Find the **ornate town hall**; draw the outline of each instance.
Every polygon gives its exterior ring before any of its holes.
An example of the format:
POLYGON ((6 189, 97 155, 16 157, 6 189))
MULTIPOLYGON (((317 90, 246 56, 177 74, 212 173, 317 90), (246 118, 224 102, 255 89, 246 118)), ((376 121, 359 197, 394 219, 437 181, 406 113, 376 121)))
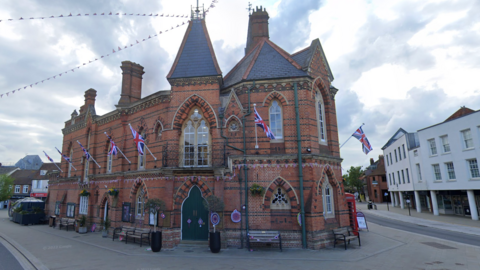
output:
POLYGON ((250 16, 244 57, 225 76, 221 71, 208 33, 204 14, 197 14, 192 17, 170 71, 166 76, 171 87, 142 98, 142 85, 143 67, 139 64, 124 60, 121 65, 123 77, 121 93, 116 109, 104 115, 97 115, 95 111, 96 90, 90 89, 85 92, 85 103, 65 123, 62 152, 71 158, 76 171, 64 160, 60 166, 64 172, 51 178, 47 203, 48 214, 63 217, 88 216, 88 224, 99 223, 107 217, 111 219, 113 228, 123 225, 150 228, 150 215, 144 211, 144 203, 152 198, 158 198, 166 202, 166 209, 158 219, 163 235, 163 247, 177 246, 182 240, 208 240, 208 232, 212 227, 209 214, 201 203, 211 194, 223 199, 226 208, 220 214, 221 220, 216 229, 222 231, 222 245, 238 247, 245 244, 246 230, 281 231, 283 247, 302 247, 302 238, 308 248, 317 249, 332 244, 332 229, 351 225, 341 175, 335 100, 336 89, 332 86, 333 76, 319 40, 313 40, 307 47, 291 55, 269 39, 268 12, 260 7, 255 9, 250 16), (139 155, 129 125, 145 138, 144 155, 139 155), (269 139, 261 127, 255 128, 255 108, 276 139, 269 139), (109 155, 112 139, 125 155, 109 155), (87 160, 77 141, 85 147, 97 162, 87 160), (118 197, 107 194, 109 188, 119 189, 118 197), (79 196, 83 190, 89 192, 90 196, 79 196), (304 231, 301 225, 304 211, 304 231))

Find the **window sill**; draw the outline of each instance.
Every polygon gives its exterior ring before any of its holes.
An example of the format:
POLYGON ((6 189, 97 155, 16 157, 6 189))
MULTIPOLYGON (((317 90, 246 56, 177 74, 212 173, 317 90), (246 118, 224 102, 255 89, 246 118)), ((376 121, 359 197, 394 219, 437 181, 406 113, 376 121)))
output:
POLYGON ((333 218, 334 219, 335 218, 335 214, 334 213, 330 213, 326 215, 324 215, 325 220, 326 219, 332 219, 333 218))
POLYGON ((467 151, 470 151, 475 149, 475 147, 469 147, 471 148, 466 148, 461 151, 465 151, 463 152, 467 151))
POLYGON ((443 181, 441 180, 434 180, 433 183, 443 183, 443 181))
POLYGON ((450 152, 446 152, 442 153, 442 155, 447 155, 452 153, 450 152))
POLYGON ((433 155, 428 156, 431 158, 433 157, 437 157, 439 155, 437 154, 435 154, 433 155))
POLYGON ((270 140, 270 143, 283 143, 284 141, 283 137, 282 139, 276 139, 270 140))
POLYGON ((480 177, 475 177, 477 178, 470 178, 469 181, 480 181, 480 177))
POLYGON ((458 180, 454 179, 448 179, 447 182, 455 182, 458 180))

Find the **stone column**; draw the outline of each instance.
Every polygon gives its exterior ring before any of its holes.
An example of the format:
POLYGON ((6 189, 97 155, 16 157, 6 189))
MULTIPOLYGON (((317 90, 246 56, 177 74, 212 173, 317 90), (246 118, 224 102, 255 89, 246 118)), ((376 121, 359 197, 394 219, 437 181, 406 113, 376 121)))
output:
POLYGON ((392 207, 395 207, 395 203, 394 192, 390 192, 390 196, 391 202, 392 207))
POLYGON ((467 193, 469 204, 471 215, 472 220, 479 220, 477 208, 475 200, 474 191, 472 190, 467 190, 467 193))
POLYGON ((403 196, 403 192, 400 191, 399 193, 399 197, 401 209, 405 209, 404 199, 403 196))
POLYGON ((421 213, 421 207, 420 196, 418 191, 414 191, 415 200, 416 208, 417 212, 420 213, 421 213))
POLYGON ((439 215, 437 199, 435 191, 431 190, 430 192, 431 196, 433 212, 433 214, 437 216, 439 215))

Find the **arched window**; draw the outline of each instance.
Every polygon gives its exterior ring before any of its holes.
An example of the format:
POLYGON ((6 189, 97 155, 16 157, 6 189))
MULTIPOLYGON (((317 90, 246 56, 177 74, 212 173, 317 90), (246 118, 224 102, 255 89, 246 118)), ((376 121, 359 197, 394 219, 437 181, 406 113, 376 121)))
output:
MULTIPOLYGON (((143 154, 140 154, 139 152, 138 159, 138 168, 139 170, 147 168, 146 167, 146 144, 145 144, 143 144, 143 148, 142 150, 143 154)), ((145 143, 146 143, 146 137, 145 139, 146 131, 140 131, 140 133, 142 137, 145 141, 145 143)))
POLYGON ((209 166, 210 162, 210 151, 209 147, 210 143, 208 123, 201 113, 200 109, 196 107, 184 126, 183 135, 183 166, 188 167, 192 167, 196 166, 200 167, 205 166, 209 166))
POLYGON ((279 187, 275 187, 274 192, 273 191, 271 200, 270 209, 279 210, 291 209, 291 206, 290 201, 286 192, 283 188, 279 187))
POLYGON ((269 109, 269 114, 270 120, 269 125, 270 123, 270 128, 273 133, 275 137, 275 139, 283 139, 283 124, 282 113, 282 109, 279 105, 277 100, 273 100, 269 109))
POLYGON ((72 158, 73 154, 73 148, 74 147, 70 146, 70 151, 69 156, 71 163, 69 161, 68 166, 68 177, 71 177, 71 173, 73 162, 72 158))
POLYGON ((326 132, 325 113, 324 104, 322 96, 320 92, 316 92, 316 105, 317 125, 319 143, 325 144, 327 140, 326 136, 326 132))
POLYGON ((155 133, 157 137, 156 140, 162 139, 161 138, 163 131, 163 127, 162 123, 158 120, 157 121, 157 125, 155 129, 155 133))
POLYGON ((109 145, 107 155, 107 173, 111 173, 112 172, 112 168, 113 154, 109 154, 111 150, 111 143, 109 143, 109 145))
POLYGON ((333 195, 334 193, 332 188, 328 181, 328 177, 325 177, 325 183, 323 189, 323 204, 324 216, 327 217, 333 217, 334 215, 334 199, 333 195))
POLYGON ((137 192, 136 199, 136 215, 139 217, 143 217, 144 215, 144 209, 145 199, 144 192, 142 187, 139 187, 137 192))

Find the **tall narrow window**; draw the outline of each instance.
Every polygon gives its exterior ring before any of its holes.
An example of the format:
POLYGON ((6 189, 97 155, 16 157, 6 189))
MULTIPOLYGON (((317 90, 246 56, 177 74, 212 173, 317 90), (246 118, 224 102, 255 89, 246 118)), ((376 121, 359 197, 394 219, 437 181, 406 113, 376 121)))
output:
MULTIPOLYGON (((138 169, 145 169, 146 161, 146 144, 143 144, 143 148, 142 150, 143 154, 140 154, 139 152, 138 161, 138 169)), ((145 141, 145 139, 146 131, 142 131, 141 133, 142 139, 143 137, 145 141)))
POLYGON ((417 174, 419 183, 422 179, 421 171, 420 167, 420 164, 416 164, 417 174))
POLYGON ((395 149, 394 151, 396 162, 398 162, 397 150, 395 149))
POLYGON ((463 145, 464 149, 474 148, 473 140, 471 135, 471 131, 472 130, 469 129, 461 131, 463 139, 463 145))
POLYGON ((406 155, 405 146, 406 145, 402 144, 402 148, 404 157, 404 159, 406 159, 406 155))
MULTIPOLYGON (((90 162, 85 156, 85 163, 84 176, 84 180, 87 181, 88 181, 89 168, 89 164, 90 162)), ((90 137, 91 133, 89 130, 87 137, 87 150, 90 155, 90 137)))
POLYGON ((184 126, 183 135, 183 166, 188 167, 192 167, 196 166, 201 167, 205 167, 210 165, 210 143, 208 122, 206 120, 200 112, 199 109, 194 109, 193 113, 188 120, 184 126))
POLYGON ((324 193, 324 215, 327 216, 332 216, 334 212, 333 207, 333 194, 331 186, 327 183, 325 184, 324 193))
POLYGON ((69 157, 71 162, 68 163, 68 177, 71 177, 71 173, 73 162, 72 158, 73 154, 73 148, 71 145, 70 150, 69 157))
POLYGON ((283 131, 282 114, 282 110, 277 101, 278 100, 274 100, 271 105, 269 110, 270 120, 270 127, 275 137, 275 139, 283 139, 283 131))
POLYGON ((394 171, 392 174, 393 182, 394 186, 396 184, 394 171))
POLYGON ((400 171, 397 171, 398 179, 399 184, 401 184, 401 182, 400 171))
POLYGON ((144 216, 144 206, 145 198, 143 190, 141 187, 139 187, 137 192, 136 201, 136 215, 139 216, 144 216))
POLYGON ((398 147, 398 151, 400 162, 402 159, 402 155, 400 150, 400 146, 398 147))
POLYGON ((316 92, 316 101, 317 121, 317 126, 319 139, 319 143, 325 143, 326 141, 325 116, 324 118, 325 112, 324 105, 322 97, 320 92, 316 92))
POLYGON ((393 164, 392 155, 391 151, 389 154, 390 158, 390 164, 393 164))
POLYGON ((88 196, 80 196, 80 197, 79 214, 86 215, 88 214, 88 196))
POLYGON ((450 148, 449 144, 448 137, 447 135, 440 137, 442 142, 443 153, 447 153, 450 152, 450 148))
POLYGON ((389 165, 388 154, 386 158, 387 164, 388 167, 389 165))
POLYGON ((407 182, 408 183, 410 183, 409 173, 408 168, 406 168, 407 182))
POLYGON ((111 143, 109 143, 109 145, 107 153, 107 173, 111 173, 112 172, 112 168, 113 154, 109 154, 111 150, 111 143))
POLYGON ((405 185, 405 179, 404 170, 401 170, 402 174, 403 185, 404 183, 405 185))
POLYGON ((389 173, 388 177, 389 175, 389 182, 391 186, 392 184, 391 174, 389 173))
POLYGON ((439 164, 433 164, 432 167, 434 174, 435 180, 438 181, 442 180, 440 168, 439 164))
POLYGON ((468 165, 470 172, 471 179, 472 178, 479 178, 480 176, 480 174, 477 159, 470 159, 472 160, 468 160, 468 165))
POLYGON ((55 215, 59 215, 60 213, 60 208, 61 202, 59 201, 57 201, 55 205, 55 215))
POLYGON ((453 180, 456 179, 455 170, 454 171, 454 166, 453 162, 447 162, 449 163, 445 163, 445 165, 448 177, 449 180, 453 180))
POLYGON ((428 140, 428 141, 430 148, 430 155, 437 155, 437 151, 436 144, 434 139, 432 139, 428 140))

